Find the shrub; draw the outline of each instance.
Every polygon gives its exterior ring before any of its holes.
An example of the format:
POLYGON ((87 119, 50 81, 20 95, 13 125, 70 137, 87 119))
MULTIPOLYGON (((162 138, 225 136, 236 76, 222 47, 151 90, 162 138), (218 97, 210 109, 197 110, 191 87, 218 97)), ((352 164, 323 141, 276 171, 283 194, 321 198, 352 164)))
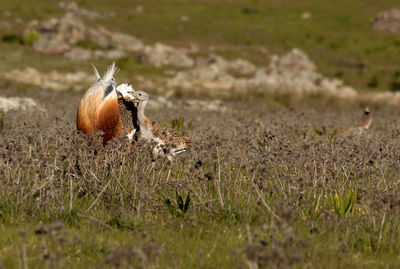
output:
POLYGON ((29 46, 36 42, 40 37, 40 33, 38 31, 34 30, 30 30, 26 32, 23 37, 23 42, 25 45, 29 45, 29 46))

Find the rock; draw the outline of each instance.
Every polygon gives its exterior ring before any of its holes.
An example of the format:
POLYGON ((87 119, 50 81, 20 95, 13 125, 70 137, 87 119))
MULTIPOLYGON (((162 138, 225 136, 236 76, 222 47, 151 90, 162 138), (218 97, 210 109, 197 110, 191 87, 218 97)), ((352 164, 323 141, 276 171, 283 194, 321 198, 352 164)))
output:
POLYGON ((178 72, 173 78, 167 80, 167 86, 172 87, 179 88, 188 90, 202 88, 212 91, 230 90, 245 94, 248 90, 255 89, 263 89, 272 92, 299 94, 321 93, 346 98, 355 97, 356 93, 351 87, 345 86, 341 80, 335 79, 327 79, 317 72, 315 65, 304 52, 298 49, 294 49, 281 56, 273 55, 270 60, 267 67, 257 67, 248 61, 241 59, 237 59, 229 61, 215 54, 211 54, 206 58, 197 59, 195 68, 178 72), (246 76, 239 78, 232 75, 246 76))
POLYGON ((388 31, 400 33, 400 9, 396 8, 394 8, 387 11, 379 12, 375 17, 372 23, 372 29, 379 31, 388 31))
POLYGON ((179 67, 190 67, 194 65, 194 61, 186 55, 185 51, 171 47, 167 45, 161 43, 157 43, 152 46, 144 46, 144 53, 147 54, 147 58, 149 62, 157 67, 159 67, 167 65, 171 65, 179 67))
POLYGON ((254 74, 256 70, 256 66, 248 61, 243 59, 237 59, 232 61, 231 61, 228 67, 228 71, 235 74, 243 76, 247 76, 252 75, 254 74))
POLYGON ((118 59, 122 58, 127 57, 127 53, 123 51, 118 49, 113 49, 115 50, 97 50, 93 51, 93 58, 103 58, 114 59, 118 59))
POLYGON ((46 54, 59 54, 74 59, 104 58, 117 59, 127 57, 128 53, 133 52, 140 55, 140 60, 148 62, 158 67, 169 65, 186 68, 194 66, 194 61, 186 54, 198 51, 198 47, 192 44, 189 49, 179 49, 160 43, 145 47, 142 41, 133 36, 126 34, 109 30, 103 27, 90 27, 85 25, 83 18, 91 17, 90 12, 80 8, 75 2, 61 2, 59 6, 67 12, 60 18, 53 18, 43 21, 34 20, 28 23, 24 33, 34 30, 40 33, 38 40, 33 43, 32 48, 39 52, 46 54))
POLYGON ((305 12, 301 14, 301 18, 305 20, 312 18, 311 17, 311 13, 309 12, 305 12))
POLYGON ((385 91, 387 92, 371 93, 367 94, 367 97, 373 101, 376 102, 380 102, 387 103, 393 105, 399 105, 400 103, 400 92, 393 92, 385 91))
POLYGON ((272 56, 269 63, 269 69, 274 72, 276 71, 278 72, 282 71, 296 73, 306 71, 312 72, 316 69, 315 65, 308 57, 304 52, 296 48, 294 48, 284 55, 280 57, 276 55, 272 56))
POLYGON ((185 15, 182 15, 180 18, 181 21, 185 22, 189 20, 189 16, 185 15))
POLYGON ((58 39, 59 38, 63 40, 68 44, 70 45, 74 45, 79 42, 85 40, 85 36, 86 34, 87 28, 83 21, 77 16, 73 13, 67 13, 62 17, 60 18, 56 27, 56 31, 58 35, 58 39))
POLYGON ((41 35, 37 41, 32 44, 33 49, 41 53, 46 54, 63 54, 69 51, 71 47, 66 43, 64 41, 60 40, 54 35, 41 35))
POLYGON ((84 17, 88 19, 92 19, 99 18, 100 16, 100 14, 96 12, 87 10, 79 7, 77 3, 72 1, 72 2, 61 1, 58 6, 61 9, 67 11, 65 12, 73 13, 79 16, 84 17))
POLYGON ((110 39, 112 43, 116 45, 119 49, 134 52, 141 50, 144 48, 143 42, 136 38, 132 36, 126 34, 115 32, 109 32, 110 39))
POLYGON ((139 14, 142 13, 144 10, 143 6, 139 5, 137 5, 135 9, 137 11, 135 12, 139 14))
POLYGON ((227 107, 225 106, 221 100, 217 100, 205 101, 199 100, 189 99, 184 102, 184 105, 194 110, 210 111, 221 112, 225 112, 227 111, 227 107))
POLYGON ((82 90, 84 89, 93 82, 93 78, 85 73, 81 72, 69 73, 60 73, 56 71, 52 71, 48 73, 43 73, 39 71, 32 67, 27 67, 21 70, 16 69, 8 72, 3 75, 5 79, 16 82, 25 84, 34 85, 42 88, 54 90, 66 90, 70 89, 77 90, 82 90))
POLYGON ((36 102, 32 99, 30 98, 10 97, 9 98, 3 97, 0 96, 0 111, 5 112, 7 112, 11 110, 21 110, 19 109, 26 110, 31 109, 37 107, 39 107, 36 102))
POLYGON ((105 48, 111 46, 112 44, 109 36, 110 36, 111 33, 108 30, 101 26, 100 26, 96 28, 87 28, 86 31, 86 40, 87 40, 99 45, 100 46, 105 48))
POLYGON ((58 6, 59 8, 67 11, 74 12, 78 11, 79 8, 76 2, 73 1, 69 2, 65 1, 61 1, 58 6))

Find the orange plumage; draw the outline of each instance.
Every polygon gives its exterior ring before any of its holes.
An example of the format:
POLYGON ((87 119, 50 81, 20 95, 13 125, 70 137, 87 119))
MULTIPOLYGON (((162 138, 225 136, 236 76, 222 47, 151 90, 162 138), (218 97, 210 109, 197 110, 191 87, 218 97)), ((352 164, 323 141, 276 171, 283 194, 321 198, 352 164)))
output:
POLYGON ((122 129, 118 104, 118 98, 116 90, 116 84, 114 76, 116 70, 114 63, 112 65, 101 79, 100 76, 95 68, 94 68, 97 81, 89 88, 80 102, 77 113, 77 127, 78 131, 82 131, 84 133, 90 134, 98 130, 103 131, 103 143, 106 144, 111 139, 119 135, 122 129))

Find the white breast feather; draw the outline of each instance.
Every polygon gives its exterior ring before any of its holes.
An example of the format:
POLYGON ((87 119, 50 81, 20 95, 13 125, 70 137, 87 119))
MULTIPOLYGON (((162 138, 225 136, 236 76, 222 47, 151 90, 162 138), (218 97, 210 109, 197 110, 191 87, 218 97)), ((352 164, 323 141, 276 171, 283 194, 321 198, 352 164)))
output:
POLYGON ((118 85, 116 90, 125 98, 126 97, 128 97, 132 99, 136 99, 135 98, 131 93, 135 91, 132 86, 125 83, 118 85))

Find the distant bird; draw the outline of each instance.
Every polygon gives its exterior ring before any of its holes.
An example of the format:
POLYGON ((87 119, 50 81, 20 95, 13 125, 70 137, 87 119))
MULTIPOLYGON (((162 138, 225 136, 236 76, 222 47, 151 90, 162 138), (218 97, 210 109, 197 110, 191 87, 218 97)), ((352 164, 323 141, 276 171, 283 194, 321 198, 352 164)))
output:
POLYGON ((157 155, 166 155, 169 160, 171 161, 173 157, 180 153, 185 152, 191 144, 190 138, 181 135, 174 129, 162 126, 146 117, 144 113, 149 98, 147 93, 143 91, 136 91, 131 94, 137 99, 137 115, 139 124, 140 134, 140 138, 149 142, 155 141, 156 146, 152 152, 157 155))
POLYGON ((347 135, 355 136, 360 136, 364 134, 369 128, 372 122, 372 118, 371 113, 368 107, 366 107, 361 116, 360 121, 360 125, 357 127, 353 127, 342 132, 342 135, 349 136, 347 135))
POLYGON ((105 145, 109 140, 122 134, 126 134, 131 141, 136 130, 134 122, 137 122, 135 115, 137 114, 132 97, 130 93, 134 89, 126 84, 121 84, 117 89, 114 74, 117 72, 114 62, 101 78, 96 68, 92 64, 96 80, 87 91, 80 102, 77 112, 77 130, 87 134, 91 134, 98 130, 103 131, 103 144, 105 145))
POLYGON ((368 107, 367 106, 363 113, 360 119, 360 124, 361 122, 360 128, 361 128, 365 130, 369 128, 372 122, 372 117, 370 111, 368 107))

